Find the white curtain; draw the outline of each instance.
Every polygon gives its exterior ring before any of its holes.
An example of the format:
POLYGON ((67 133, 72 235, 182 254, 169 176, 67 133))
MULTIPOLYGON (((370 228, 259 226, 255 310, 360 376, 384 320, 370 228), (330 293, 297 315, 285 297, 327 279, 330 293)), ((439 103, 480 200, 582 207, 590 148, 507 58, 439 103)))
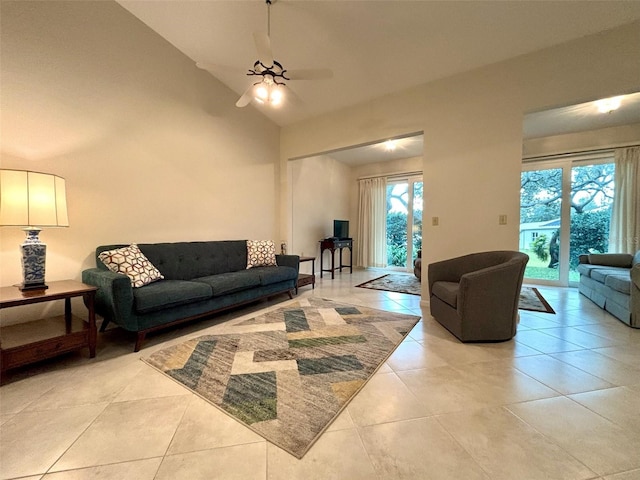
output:
POLYGON ((640 249, 640 147, 615 149, 615 194, 612 211, 612 215, 609 239, 609 251, 613 253, 629 253, 633 254, 640 249))
POLYGON ((358 226, 356 265, 363 267, 387 267, 386 244, 386 178, 368 178, 359 180, 359 216, 358 226))

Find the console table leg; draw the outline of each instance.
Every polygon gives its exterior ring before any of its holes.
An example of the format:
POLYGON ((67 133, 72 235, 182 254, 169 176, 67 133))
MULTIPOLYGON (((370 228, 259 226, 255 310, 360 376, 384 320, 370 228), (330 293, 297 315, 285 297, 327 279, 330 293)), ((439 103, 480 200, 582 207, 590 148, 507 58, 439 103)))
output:
POLYGON ((335 249, 331 249, 331 276, 332 280, 334 279, 335 271, 335 249))

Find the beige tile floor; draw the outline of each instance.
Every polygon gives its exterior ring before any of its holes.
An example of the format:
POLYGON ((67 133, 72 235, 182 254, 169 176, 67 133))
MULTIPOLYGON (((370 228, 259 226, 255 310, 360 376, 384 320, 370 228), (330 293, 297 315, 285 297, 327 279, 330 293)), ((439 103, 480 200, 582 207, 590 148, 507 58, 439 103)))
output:
POLYGON ((100 335, 97 358, 89 360, 85 351, 15 372, 0 390, 0 479, 59 480, 236 479, 564 479, 640 480, 640 330, 632 330, 571 289, 539 287, 556 311, 555 315, 522 311, 518 334, 513 341, 496 344, 461 344, 428 315, 428 310, 421 312, 420 297, 352 287, 383 272, 361 271, 320 280, 315 289, 302 287, 299 296, 317 296, 392 311, 423 315, 423 319, 301 461, 296 459, 140 361, 140 357, 197 335, 216 333, 262 309, 282 307, 283 301, 265 302, 209 320, 150 337, 141 353, 132 353, 133 338, 116 329, 100 335))

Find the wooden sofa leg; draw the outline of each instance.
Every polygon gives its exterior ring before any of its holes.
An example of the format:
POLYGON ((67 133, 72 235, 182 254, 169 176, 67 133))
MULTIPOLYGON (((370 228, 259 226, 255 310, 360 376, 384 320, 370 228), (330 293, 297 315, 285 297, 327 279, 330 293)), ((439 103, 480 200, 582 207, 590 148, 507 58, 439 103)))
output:
POLYGON ((293 299, 293 289, 292 289, 288 291, 288 295, 290 299, 293 299))
POLYGON ((110 321, 106 318, 104 318, 100 326, 99 331, 101 332, 105 332, 107 326, 109 322, 110 321))
POLYGON ((146 334, 145 332, 138 332, 137 337, 136 344, 135 342, 134 352, 138 352, 141 348, 143 342, 144 342, 146 334))

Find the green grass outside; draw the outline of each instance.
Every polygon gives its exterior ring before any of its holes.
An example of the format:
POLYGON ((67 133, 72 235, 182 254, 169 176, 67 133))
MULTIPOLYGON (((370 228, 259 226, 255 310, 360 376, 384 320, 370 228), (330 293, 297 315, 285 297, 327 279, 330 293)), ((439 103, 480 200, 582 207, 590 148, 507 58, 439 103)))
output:
MULTIPOLYGON (((548 261, 542 261, 531 251, 524 250, 523 253, 528 254, 530 258, 525 271, 525 278, 531 279, 550 280, 559 280, 559 273, 558 269, 552 268, 548 268, 548 261)), ((579 273, 574 270, 570 270, 569 275, 569 282, 579 282, 579 273)))

